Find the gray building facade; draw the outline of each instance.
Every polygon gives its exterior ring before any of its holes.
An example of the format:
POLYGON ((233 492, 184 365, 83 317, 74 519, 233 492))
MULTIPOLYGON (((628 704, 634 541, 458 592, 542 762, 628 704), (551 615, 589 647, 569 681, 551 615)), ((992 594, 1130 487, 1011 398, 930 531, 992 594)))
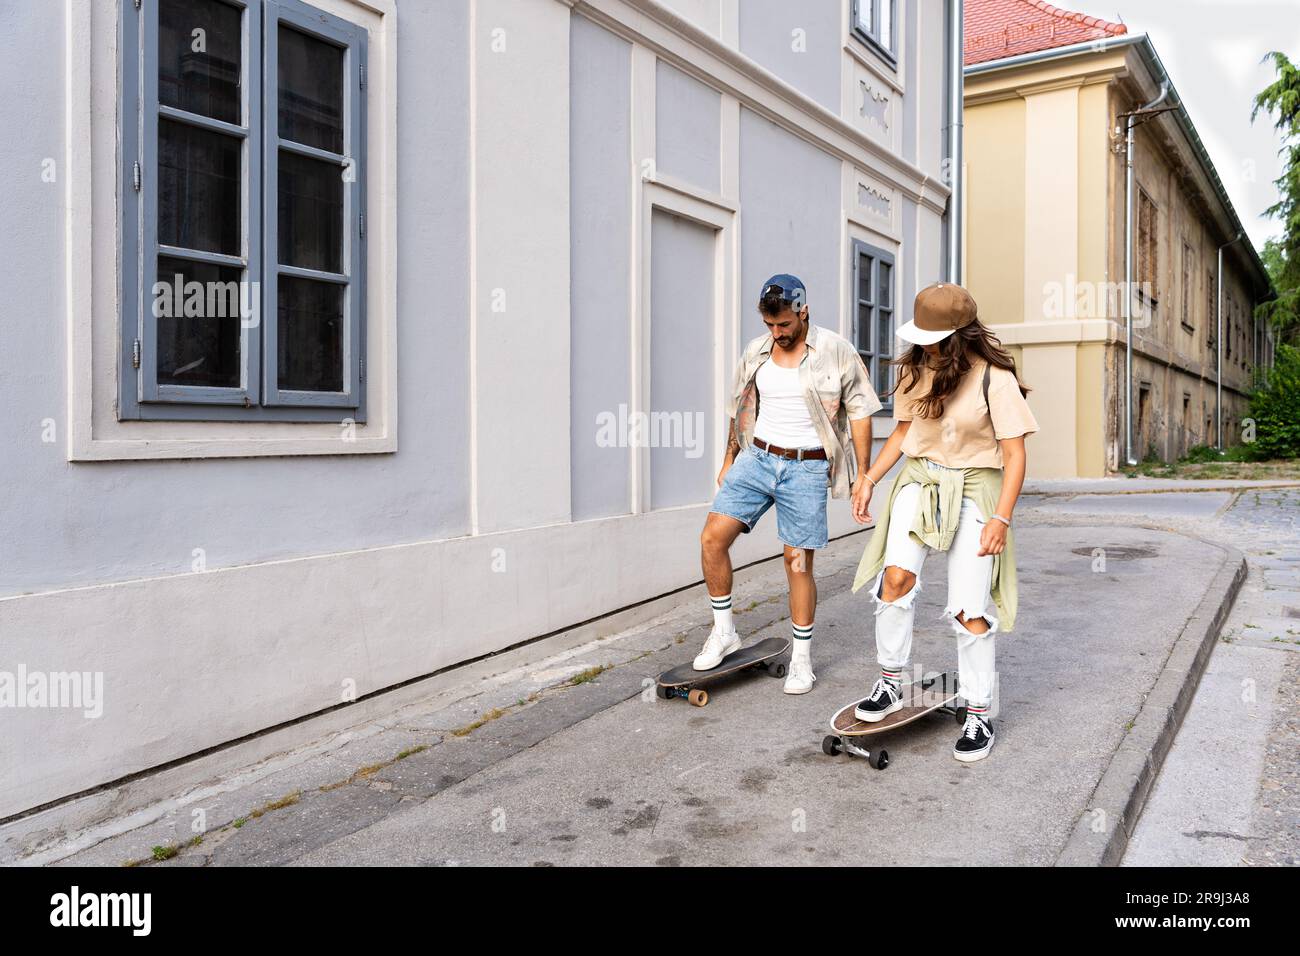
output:
MULTIPOLYGON (((144 0, 15 0, 0 10, 4 79, 17 94, 0 103, 8 177, 0 185, 7 303, 0 389, 8 414, 0 418, 0 820, 698 582, 698 537, 723 452, 725 387, 744 342, 761 331, 755 292, 770 273, 792 271, 808 283, 813 321, 858 341, 868 357, 890 353, 876 318, 907 322, 914 290, 942 276, 945 74, 943 0, 673 0, 144 0), (157 314, 156 277, 234 278, 264 293, 242 318, 157 314), (71 701, 62 675, 100 675, 98 703, 71 701)), ((779 554, 773 525, 737 544, 738 563, 779 554)), ((846 501, 831 505, 832 535, 856 530, 846 501)))

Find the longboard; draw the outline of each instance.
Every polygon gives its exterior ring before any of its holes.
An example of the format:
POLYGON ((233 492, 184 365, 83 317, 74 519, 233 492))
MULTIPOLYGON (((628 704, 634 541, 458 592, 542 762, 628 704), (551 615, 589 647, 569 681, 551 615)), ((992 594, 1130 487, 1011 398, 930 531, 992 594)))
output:
POLYGON ((966 717, 966 706, 957 706, 957 683, 955 677, 947 673, 941 673, 924 679, 919 683, 908 683, 901 688, 903 707, 877 722, 867 722, 856 717, 853 712, 862 699, 861 697, 837 711, 831 721, 832 734, 823 738, 822 751, 831 757, 843 752, 867 759, 872 767, 883 771, 889 764, 888 752, 883 749, 872 751, 854 742, 854 738, 887 732, 910 723, 936 711, 954 716, 958 724, 964 724, 966 717))
POLYGON ((772 660, 790 649, 791 639, 768 638, 748 647, 743 647, 725 656, 715 668, 705 671, 695 670, 690 662, 664 672, 659 676, 656 692, 661 699, 685 698, 694 706, 707 706, 709 693, 700 686, 751 668, 761 669, 771 677, 780 678, 786 675, 786 663, 772 660))

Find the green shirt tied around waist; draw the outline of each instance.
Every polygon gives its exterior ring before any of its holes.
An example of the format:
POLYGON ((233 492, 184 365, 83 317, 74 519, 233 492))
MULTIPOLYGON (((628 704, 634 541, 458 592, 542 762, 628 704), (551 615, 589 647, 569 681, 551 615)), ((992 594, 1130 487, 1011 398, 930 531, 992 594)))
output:
MULTIPOLYGON (((854 593, 877 576, 883 567, 890 519, 895 497, 904 485, 915 482, 921 485, 921 494, 916 513, 913 517, 909 533, 929 547, 939 551, 948 550, 954 538, 963 498, 972 498, 986 522, 995 511, 1002 487, 1003 473, 999 468, 983 467, 929 469, 926 458, 905 457, 902 467, 891 485, 886 506, 861 559, 852 588, 854 593)), ((1009 633, 1014 627, 1017 604, 1017 589, 1013 530, 1008 526, 1003 553, 993 555, 991 594, 999 615, 999 630, 1009 633)))

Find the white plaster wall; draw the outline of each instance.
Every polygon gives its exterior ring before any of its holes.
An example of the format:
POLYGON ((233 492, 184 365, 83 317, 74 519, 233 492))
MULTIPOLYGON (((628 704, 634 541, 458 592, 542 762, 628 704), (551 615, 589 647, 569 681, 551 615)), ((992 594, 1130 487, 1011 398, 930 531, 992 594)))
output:
MULTIPOLYGON (((62 444, 40 441, 44 420, 64 421, 66 343, 63 338, 64 192, 40 183, 41 159, 64 154, 64 82, 62 5, 16 0, 0 7, 0 75, 14 95, 0 101, 0 122, 24 135, 0 140, 0 160, 15 174, 0 181, 6 347, 0 350, 0 449, 0 670, 102 672, 106 707, 97 720, 56 709, 0 711, 0 818, 337 704, 352 681, 363 695, 698 582, 698 535, 707 505, 570 523, 571 383, 570 8, 555 0, 461 0, 437 5, 399 0, 396 219, 400 434, 395 455, 69 463, 62 444), (208 572, 189 573, 195 547, 205 548, 208 572), (490 48, 497 28, 504 29, 505 51, 490 48)), ((842 165, 847 159, 910 194, 900 268, 922 286, 939 275, 940 198, 907 163, 882 161, 816 112, 801 112, 731 61, 720 61, 720 193, 741 208, 734 297, 740 326, 752 328, 755 285, 777 268, 793 268, 812 284, 816 321, 843 328, 842 264, 847 254, 842 165), (770 193, 780 187, 779 214, 798 221, 774 221, 770 193)), ((774 520, 737 543, 737 564, 779 553, 774 520)), ((94 35, 89 73, 112 88, 112 31, 94 35)), ((855 530, 846 500, 829 505, 832 536, 855 530)), ((938 139, 919 134, 922 168, 938 168, 938 139)), ((806 79, 833 102, 841 82, 825 83, 822 64, 806 79)), ((939 88, 941 60, 922 60, 923 86, 939 88)), ((96 280, 96 307, 112 303, 112 278, 96 280)), ((633 116, 651 149, 655 117, 633 116)), ((829 29, 842 21, 819 8, 817 21, 829 29)), ((658 44, 680 44, 682 39, 654 32, 658 44)))

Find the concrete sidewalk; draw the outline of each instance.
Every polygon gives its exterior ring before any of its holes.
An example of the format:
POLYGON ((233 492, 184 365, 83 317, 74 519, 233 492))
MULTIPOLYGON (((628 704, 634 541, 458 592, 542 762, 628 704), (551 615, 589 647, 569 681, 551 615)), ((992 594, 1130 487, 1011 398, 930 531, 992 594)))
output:
MULTIPOLYGON (((149 858, 155 845, 178 850, 164 865, 283 864, 632 864, 1097 863, 1119 853, 1181 714, 1168 691, 1194 685, 1214 634, 1206 629, 1230 606, 1243 561, 1235 549, 1164 530, 1036 519, 1031 508, 1017 526, 1022 604, 1017 630, 999 638, 1000 705, 995 752, 977 765, 958 764, 950 754, 958 729, 950 719, 930 718, 887 736, 892 766, 880 773, 858 759, 822 755, 819 745, 832 711, 863 693, 875 675, 870 601, 847 590, 867 535, 839 539, 818 556, 820 606, 813 658, 819 681, 806 697, 786 697, 779 681, 753 675, 716 688, 706 709, 654 698, 653 676, 693 655, 709 629, 707 605, 698 589, 683 594, 677 606, 630 630, 472 682, 238 772, 196 782, 128 819, 106 816, 82 831, 54 815, 0 833, 10 860, 114 865, 149 858), (187 846, 201 823, 203 839, 187 846)), ((735 588, 739 627, 748 641, 789 634, 780 561, 753 568, 735 588)), ((931 671, 955 666, 955 636, 939 615, 945 590, 944 560, 932 556, 923 571, 914 662, 931 671)))

